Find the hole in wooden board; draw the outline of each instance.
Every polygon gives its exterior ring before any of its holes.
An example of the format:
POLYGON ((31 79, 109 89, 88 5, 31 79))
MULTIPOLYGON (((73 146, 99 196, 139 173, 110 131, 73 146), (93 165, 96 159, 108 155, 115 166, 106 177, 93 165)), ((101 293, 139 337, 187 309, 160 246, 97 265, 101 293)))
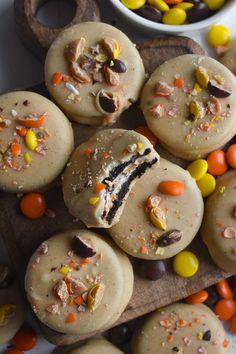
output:
POLYGON ((74 17, 76 9, 75 2, 72 0, 48 0, 44 1, 41 1, 35 15, 38 21, 43 25, 50 28, 61 28, 71 22, 74 17))

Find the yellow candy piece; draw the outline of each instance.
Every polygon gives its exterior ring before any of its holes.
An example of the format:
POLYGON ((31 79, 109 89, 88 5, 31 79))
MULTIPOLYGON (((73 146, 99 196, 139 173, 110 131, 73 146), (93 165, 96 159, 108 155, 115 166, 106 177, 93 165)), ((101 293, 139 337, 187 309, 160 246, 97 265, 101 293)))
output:
POLYGON ((202 92, 202 89, 198 83, 195 83, 194 87, 194 91, 195 90, 197 94, 202 92))
POLYGON ((38 143, 36 134, 35 133, 33 130, 28 130, 25 137, 25 143, 28 148, 32 151, 34 151, 37 146, 38 143))
POLYGON ((208 41, 209 44, 214 47, 220 46, 224 46, 228 44, 229 43, 231 39, 231 35, 230 31, 226 26, 220 25, 216 25, 212 26, 208 33, 207 37, 208 41))
POLYGON ((28 152, 27 151, 24 155, 24 159, 27 164, 30 164, 32 162, 32 158, 28 152))
POLYGON ((180 3, 174 6, 176 8, 180 8, 186 11, 190 10, 194 5, 193 3, 185 2, 181 3, 180 3))
POLYGON ((183 9, 179 8, 171 8, 170 10, 164 13, 162 21, 164 24, 171 25, 180 25, 184 24, 184 23, 186 19, 186 13, 183 9))
POLYGON ((59 268, 59 272, 63 274, 67 274, 72 271, 72 268, 69 267, 65 265, 64 265, 59 268))
POLYGON ((206 69, 200 66, 195 69, 195 76, 198 83, 202 88, 207 88, 209 80, 209 77, 207 73, 206 69))
POLYGON ((225 0, 203 0, 203 2, 207 5, 209 9, 215 11, 213 10, 217 10, 219 9, 225 4, 225 0))
POLYGON ((1 305, 0 308, 0 324, 4 323, 5 320, 7 315, 11 310, 16 308, 16 306, 12 304, 3 304, 5 305, 1 305))
POLYGON ((170 9, 170 8, 166 2, 162 0, 148 0, 148 4, 156 8, 160 11, 163 12, 169 11, 170 9))
POLYGON ((137 145, 137 149, 138 151, 142 149, 144 145, 143 143, 138 143, 137 145))
POLYGON ((128 8, 132 10, 136 10, 144 6, 146 2, 146 0, 121 0, 122 3, 128 8))
POLYGON ((207 197, 214 192, 214 191, 216 187, 216 181, 214 177, 211 174, 207 173, 202 177, 202 178, 197 181, 197 184, 200 190, 203 197, 207 197))
POLYGON ((152 208, 149 214, 151 222, 152 222, 154 226, 164 231, 164 229, 165 231, 167 226, 166 223, 166 217, 164 212, 161 208, 157 207, 153 208, 152 208))
POLYGON ((98 202, 100 198, 98 197, 93 197, 89 198, 89 204, 92 205, 96 205, 98 202))
POLYGON ((120 45, 118 41, 115 41, 115 48, 113 52, 113 58, 116 59, 117 59, 120 53, 121 49, 120 45))
POLYGON ((208 164, 206 160, 202 159, 198 159, 198 160, 193 161, 187 168, 188 171, 193 178, 197 181, 201 179, 207 172, 208 168, 208 164))
POLYGON ((199 267, 199 263, 198 259, 195 255, 195 254, 189 251, 182 251, 174 257, 173 264, 173 268, 176 274, 177 274, 182 277, 187 278, 191 277, 197 273, 199 267))
POLYGON ((195 118, 197 118, 201 116, 201 113, 202 109, 200 103, 196 101, 192 101, 190 104, 189 109, 190 107, 190 113, 194 115, 195 118))

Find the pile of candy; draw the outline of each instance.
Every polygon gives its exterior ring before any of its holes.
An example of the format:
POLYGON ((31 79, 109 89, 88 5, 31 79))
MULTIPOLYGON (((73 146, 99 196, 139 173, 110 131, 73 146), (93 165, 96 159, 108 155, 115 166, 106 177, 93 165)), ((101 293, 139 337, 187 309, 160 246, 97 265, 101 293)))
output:
POLYGON ((122 3, 129 9, 133 11, 139 15, 151 21, 156 22, 161 22, 168 25, 182 25, 186 23, 194 23, 205 19, 213 14, 217 11, 222 8, 226 1, 227 0, 186 0, 188 1, 180 0, 121 0, 122 3))
POLYGON ((189 304, 197 304, 204 303, 208 306, 211 307, 220 320, 226 321, 230 320, 230 325, 229 325, 231 332, 236 334, 236 303, 235 299, 236 293, 236 276, 234 275, 228 280, 225 279, 218 282, 213 286, 207 289, 200 291, 185 298, 185 302, 189 304))
POLYGON ((236 167, 236 144, 231 144, 226 151, 220 150, 215 150, 209 154, 206 160, 202 159, 195 160, 189 165, 187 169, 193 178, 195 179, 203 197, 208 197, 212 193, 213 193, 216 187, 216 181, 214 176, 219 176, 224 174, 230 166, 234 170, 236 167))

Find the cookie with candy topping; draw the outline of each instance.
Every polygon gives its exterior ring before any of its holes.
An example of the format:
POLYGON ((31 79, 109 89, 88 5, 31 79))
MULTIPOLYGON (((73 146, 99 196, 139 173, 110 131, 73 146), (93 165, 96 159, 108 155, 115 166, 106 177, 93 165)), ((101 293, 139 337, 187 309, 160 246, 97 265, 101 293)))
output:
POLYGON ((108 129, 96 133, 87 141, 79 146, 73 153, 63 177, 63 189, 64 199, 70 213, 85 223, 89 227, 102 227, 106 228, 115 224, 119 219, 131 188, 141 176, 145 174, 147 170, 158 164, 159 160, 159 156, 147 138, 133 131, 118 129, 108 129))
POLYGON ((25 289, 32 308, 39 320, 53 330, 68 334, 88 334, 105 328, 111 325, 118 319, 130 300, 133 289, 133 269, 127 256, 110 241, 101 236, 87 230, 72 230, 55 235, 40 245, 31 258, 28 265, 25 280, 25 289))
POLYGON ((208 199, 205 206, 204 217, 201 231, 203 239, 207 246, 210 254, 214 262, 225 271, 234 273, 236 268, 236 193, 236 170, 228 172, 217 180, 217 185, 215 191, 208 199))
POLYGON ((203 215, 203 199, 194 179, 190 176, 189 172, 175 164, 161 158, 159 166, 153 168, 149 170, 136 182, 129 195, 119 222, 108 230, 114 241, 127 253, 135 257, 152 260, 170 258, 185 248, 190 243, 197 233, 200 227, 203 215))
POLYGON ((145 353, 156 354, 158 349, 158 354, 165 354, 169 353, 178 354, 227 354, 228 341, 222 325, 218 318, 209 308, 204 305, 190 305, 182 303, 176 303, 159 310, 158 310, 148 317, 136 332, 133 338, 133 354, 141 354, 145 353))
POLYGON ((236 98, 236 78, 225 66, 210 57, 206 56, 191 55, 187 54, 169 60, 158 67, 153 73, 148 81, 145 85, 141 95, 141 107, 145 117, 147 124, 150 129, 157 137, 159 141, 169 152, 178 157, 191 160, 205 156, 212 151, 217 149, 227 143, 236 133, 236 108, 234 103, 236 98))
POLYGON ((144 82, 145 74, 142 60, 135 46, 124 33, 111 25, 99 22, 85 22, 73 26, 62 31, 51 46, 48 52, 45 65, 45 74, 47 87, 53 99, 69 118, 81 124, 96 125, 110 125, 114 123, 123 111, 129 107, 133 102, 137 100, 144 82))
POLYGON ((73 148, 73 133, 71 125, 68 120, 56 105, 41 95, 32 92, 22 91, 16 91, 0 95, 0 189, 10 192, 23 192, 35 190, 46 186, 54 180, 60 173, 64 167, 68 159, 73 148))

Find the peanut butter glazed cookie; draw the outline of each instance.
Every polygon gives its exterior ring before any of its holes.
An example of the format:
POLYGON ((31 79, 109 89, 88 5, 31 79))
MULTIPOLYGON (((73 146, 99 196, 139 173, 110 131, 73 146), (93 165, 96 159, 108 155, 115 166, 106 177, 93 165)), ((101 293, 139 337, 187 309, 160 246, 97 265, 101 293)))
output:
POLYGON ((119 349, 112 344, 104 338, 94 338, 90 340, 85 344, 75 349, 68 351, 62 353, 71 354, 124 354, 124 352, 119 349))
POLYGON ((204 305, 190 305, 182 303, 176 303, 157 311, 147 318, 142 325, 136 332, 133 339, 133 354, 142 354, 146 353, 153 354, 165 354, 169 353, 186 354, 227 354, 228 341, 222 325, 218 318, 209 308, 204 305))
POLYGON ((70 213, 85 223, 87 227, 101 227, 106 228, 111 226, 118 222, 130 190, 134 184, 146 171, 159 162, 159 156, 156 152, 147 138, 133 131, 118 129, 108 129, 96 133, 87 141, 79 146, 73 153, 63 177, 63 189, 64 199, 70 213))
POLYGON ((153 168, 149 170, 136 182, 129 195, 121 216, 119 222, 108 230, 114 241, 127 253, 135 257, 152 260, 163 259, 170 258, 185 248, 190 243, 197 233, 200 227, 203 215, 203 199, 195 181, 186 170, 162 158, 161 157, 159 166, 153 168))
POLYGON ((82 124, 95 125, 109 125, 114 123, 120 114, 134 102, 138 97, 144 81, 144 67, 140 56, 134 44, 130 41, 126 35, 114 27, 104 23, 98 22, 87 22, 78 24, 67 29, 62 32, 53 43, 48 52, 45 65, 45 74, 47 87, 52 97, 70 119, 82 124))
POLYGON ((0 189, 10 192, 22 192, 35 190, 47 185, 55 179, 60 173, 64 167, 68 159, 73 148, 73 132, 70 124, 68 120, 64 115, 51 101, 40 95, 32 92, 18 91, 0 95, 0 189))
POLYGON ((215 60, 206 56, 188 55, 184 55, 167 61, 156 69, 142 91, 141 102, 141 107, 150 130, 156 135, 162 145, 171 153, 176 156, 189 160, 203 157, 210 152, 217 149, 227 143, 236 134, 236 108, 235 104, 236 96, 236 78, 227 68, 215 60))
POLYGON ((205 206, 204 216, 202 228, 202 237, 208 248, 210 254, 214 262, 225 271, 235 273, 236 269, 236 171, 230 171, 218 179, 215 191, 208 199, 205 206))
POLYGON ((94 233, 86 230, 74 230, 55 235, 41 245, 32 256, 28 265, 25 280, 25 287, 28 299, 34 312, 41 322, 58 332, 70 334, 87 334, 104 328, 112 324, 118 319, 130 300, 133 289, 133 269, 127 256, 108 240, 94 233))

